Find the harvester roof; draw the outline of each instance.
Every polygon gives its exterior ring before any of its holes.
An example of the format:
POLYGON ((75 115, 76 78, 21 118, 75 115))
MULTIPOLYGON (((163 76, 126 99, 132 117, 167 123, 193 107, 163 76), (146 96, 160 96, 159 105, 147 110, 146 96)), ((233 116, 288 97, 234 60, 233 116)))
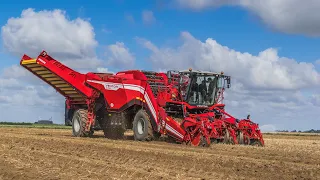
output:
POLYGON ((209 75, 213 76, 218 75, 224 75, 224 73, 223 72, 219 73, 207 71, 193 70, 190 71, 189 69, 187 70, 182 70, 178 72, 183 73, 190 73, 191 72, 205 75, 209 75))

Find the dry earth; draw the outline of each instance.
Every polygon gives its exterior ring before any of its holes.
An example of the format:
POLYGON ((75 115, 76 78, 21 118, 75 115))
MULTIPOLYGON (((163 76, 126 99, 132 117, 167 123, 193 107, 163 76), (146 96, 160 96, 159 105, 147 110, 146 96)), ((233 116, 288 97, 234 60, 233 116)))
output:
POLYGON ((209 148, 199 148, 163 142, 135 142, 130 140, 122 141, 115 141, 106 139, 101 136, 101 132, 97 132, 98 136, 94 138, 79 138, 71 137, 71 130, 23 128, 10 128, 0 128, 0 179, 117 179, 274 179, 320 179, 320 136, 265 135, 266 147, 254 147, 235 145, 213 145, 209 148))

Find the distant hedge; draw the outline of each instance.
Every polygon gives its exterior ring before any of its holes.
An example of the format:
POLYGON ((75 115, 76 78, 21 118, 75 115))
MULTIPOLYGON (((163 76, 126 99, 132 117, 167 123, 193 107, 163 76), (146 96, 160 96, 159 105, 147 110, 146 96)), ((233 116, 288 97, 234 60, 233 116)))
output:
POLYGON ((33 123, 18 122, 17 122, 0 122, 0 125, 33 125, 33 123))

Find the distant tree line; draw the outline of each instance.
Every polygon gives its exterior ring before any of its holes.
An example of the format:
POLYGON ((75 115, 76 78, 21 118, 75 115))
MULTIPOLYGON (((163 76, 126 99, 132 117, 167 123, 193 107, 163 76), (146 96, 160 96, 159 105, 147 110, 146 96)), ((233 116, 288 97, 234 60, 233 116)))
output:
POLYGON ((276 132, 294 132, 309 133, 320 133, 320 130, 316 130, 312 129, 310 130, 304 131, 302 131, 298 130, 300 131, 294 130, 290 131, 286 130, 276 130, 276 132))
POLYGON ((33 123, 19 122, 0 122, 0 125, 33 125, 33 123))

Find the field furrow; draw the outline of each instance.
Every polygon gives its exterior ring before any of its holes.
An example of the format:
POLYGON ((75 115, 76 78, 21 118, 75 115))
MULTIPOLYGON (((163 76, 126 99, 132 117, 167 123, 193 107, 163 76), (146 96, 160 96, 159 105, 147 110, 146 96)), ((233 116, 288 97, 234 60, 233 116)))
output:
POLYGON ((43 179, 164 179, 320 179, 320 136, 300 136, 296 138, 285 138, 281 135, 265 135, 266 147, 253 147, 233 145, 213 145, 209 148, 199 148, 163 142, 136 142, 131 140, 115 141, 103 138, 101 132, 97 132, 96 138, 72 138, 70 130, 13 128, 1 128, 0 135, 0 179, 35 179, 39 177, 43 179))

